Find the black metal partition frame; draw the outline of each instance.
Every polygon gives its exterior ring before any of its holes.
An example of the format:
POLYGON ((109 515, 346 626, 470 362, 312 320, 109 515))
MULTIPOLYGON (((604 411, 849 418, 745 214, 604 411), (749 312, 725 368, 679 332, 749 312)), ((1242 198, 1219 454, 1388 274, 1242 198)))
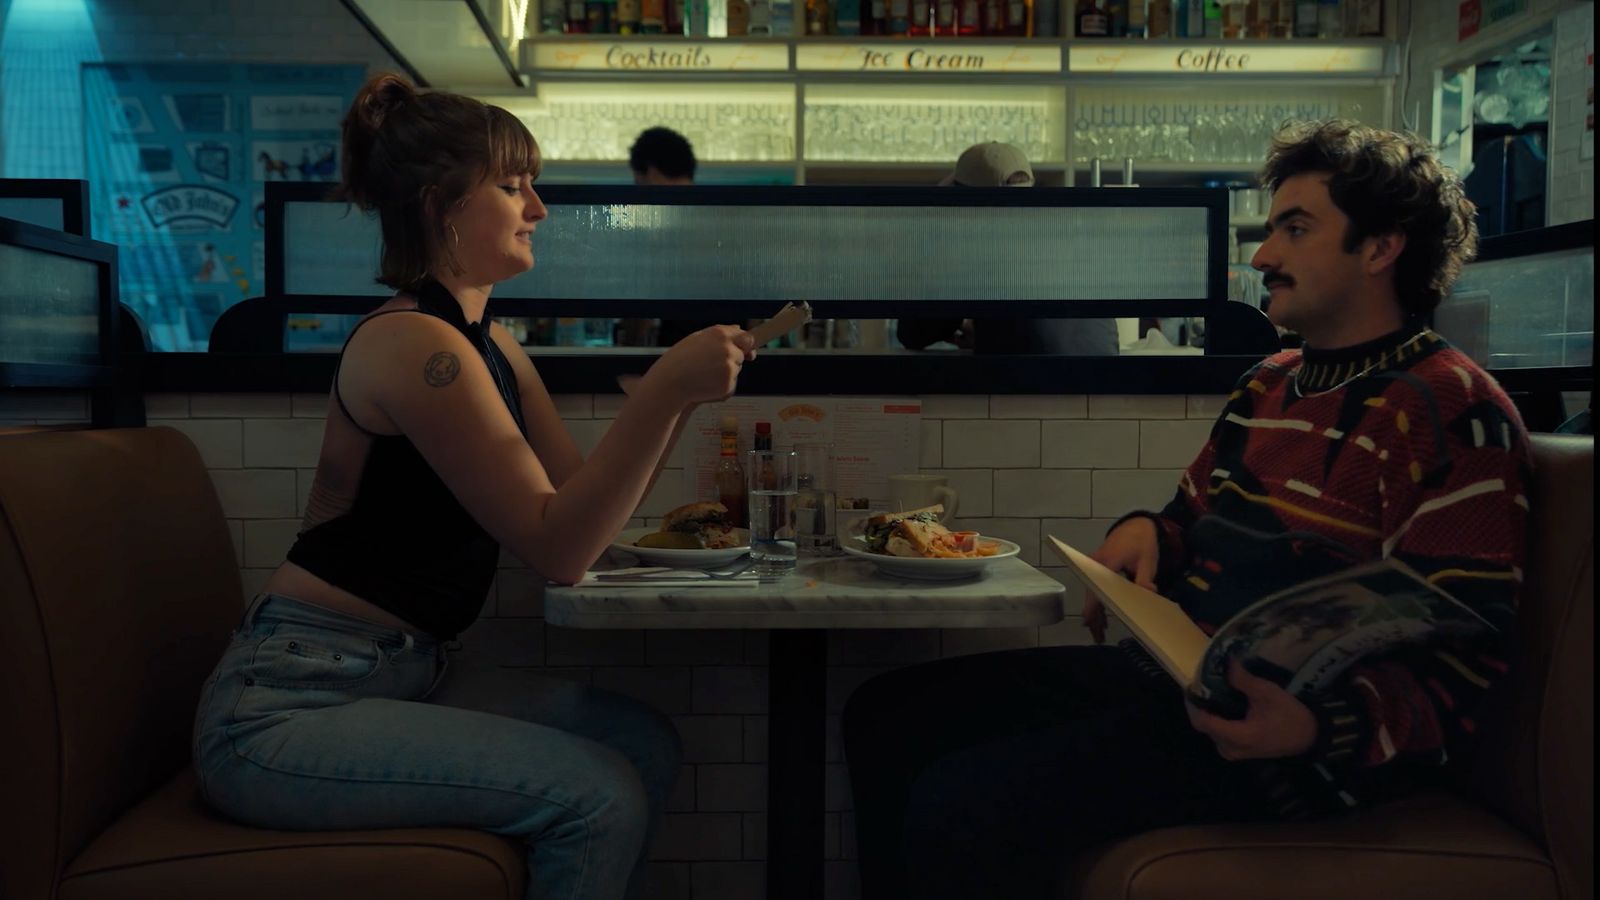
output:
POLYGON ((31 199, 60 201, 62 217, 62 232, 87 237, 90 219, 88 185, 86 181, 67 179, 0 179, 0 199, 31 199))
POLYGON ((7 359, 0 341, 0 390, 45 389, 86 390, 91 396, 91 420, 95 425, 136 424, 135 419, 142 421, 142 400, 137 379, 131 376, 120 342, 122 318, 119 296, 116 247, 79 236, 0 217, 0 245, 8 245, 94 264, 97 290, 95 358, 93 362, 7 359))
MULTIPOLYGON (((1203 297, 1081 298, 1063 299, 980 296, 941 299, 936 303, 996 317, 1048 317, 1069 318, 1212 315, 1226 302, 1228 194, 1224 189, 962 188, 795 186, 719 186, 551 185, 537 188, 547 207, 707 206, 722 207, 834 207, 842 209, 876 207, 944 208, 949 214, 951 241, 963 238, 960 210, 987 208, 1021 209, 1054 207, 1115 209, 1190 208, 1205 210, 1205 284, 1203 297)), ((662 316, 697 317, 710 313, 749 318, 769 315, 788 298, 760 297, 696 302, 700 297, 623 297, 593 295, 556 298, 517 298, 518 315, 662 316)), ((286 206, 292 203, 342 203, 327 184, 270 182, 266 184, 265 296, 292 302, 295 293, 338 294, 324 290, 290 292, 286 206)), ((823 300, 806 296, 819 318, 875 318, 943 315, 928 301, 858 296, 823 300)), ((1105 259, 1106 266, 1124 265, 1131 271, 1141 264, 1140 248, 1131 246, 1126 260, 1105 259)), ((593 264, 606 266, 603 254, 593 264)))

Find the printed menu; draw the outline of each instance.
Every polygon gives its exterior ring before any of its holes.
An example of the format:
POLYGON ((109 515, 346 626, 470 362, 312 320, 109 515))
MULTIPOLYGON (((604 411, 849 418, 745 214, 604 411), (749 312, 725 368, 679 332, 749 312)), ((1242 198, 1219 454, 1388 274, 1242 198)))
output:
POLYGON ((887 480, 890 475, 918 471, 921 401, 915 398, 808 397, 735 397, 721 403, 701 405, 695 410, 680 439, 685 495, 690 500, 714 499, 717 495, 712 475, 719 456, 720 420, 725 414, 738 417, 740 456, 750 449, 755 421, 772 422, 774 449, 791 449, 798 443, 832 443, 835 459, 836 493, 841 506, 881 509, 888 506, 887 480))

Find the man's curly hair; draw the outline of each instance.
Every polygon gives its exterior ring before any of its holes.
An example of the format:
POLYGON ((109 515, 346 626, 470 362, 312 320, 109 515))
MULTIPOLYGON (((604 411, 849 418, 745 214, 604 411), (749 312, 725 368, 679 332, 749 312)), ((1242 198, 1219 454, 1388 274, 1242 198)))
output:
POLYGON ((1407 243, 1395 266, 1395 282, 1399 300, 1408 317, 1416 320, 1427 316, 1449 292, 1465 263, 1475 257, 1478 237, 1474 204, 1467 199, 1458 175, 1440 162, 1430 143, 1414 135, 1378 129, 1347 120, 1335 119, 1285 126, 1274 138, 1260 177, 1262 185, 1273 192, 1291 177, 1311 173, 1327 173, 1330 195, 1335 205, 1351 220, 1343 240, 1346 252, 1353 252, 1366 238, 1397 231, 1404 234, 1407 243))

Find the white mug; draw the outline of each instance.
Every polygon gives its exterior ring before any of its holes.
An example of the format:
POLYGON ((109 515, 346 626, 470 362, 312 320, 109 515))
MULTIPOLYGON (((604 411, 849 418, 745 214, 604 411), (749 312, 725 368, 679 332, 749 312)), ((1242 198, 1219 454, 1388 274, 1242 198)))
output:
POLYGON ((940 475, 903 474, 888 476, 889 512, 897 512, 930 506, 936 503, 944 504, 944 511, 940 518, 941 523, 956 515, 959 500, 957 492, 948 485, 948 477, 940 475))

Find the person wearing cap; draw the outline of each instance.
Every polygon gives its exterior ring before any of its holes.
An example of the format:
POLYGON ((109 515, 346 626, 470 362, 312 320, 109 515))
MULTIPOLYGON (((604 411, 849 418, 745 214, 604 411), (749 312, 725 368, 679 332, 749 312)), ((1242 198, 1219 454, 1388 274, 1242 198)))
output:
MULTIPOLYGON (((897 338, 907 349, 920 350, 942 340, 981 353, 1087 356, 1110 356, 1118 354, 1118 338, 1114 319, 1030 319, 1013 317, 972 319, 901 319, 897 326, 897 338)), ((992 141, 973 145, 961 153, 952 172, 939 182, 940 186, 989 187, 1032 187, 1035 183, 1034 171, 1023 152, 1011 144, 992 141)))
POLYGON ((959 185, 973 187, 1031 187, 1036 183, 1033 170, 1025 155, 1013 145, 992 141, 972 145, 959 156, 954 170, 940 182, 941 186, 959 185))

